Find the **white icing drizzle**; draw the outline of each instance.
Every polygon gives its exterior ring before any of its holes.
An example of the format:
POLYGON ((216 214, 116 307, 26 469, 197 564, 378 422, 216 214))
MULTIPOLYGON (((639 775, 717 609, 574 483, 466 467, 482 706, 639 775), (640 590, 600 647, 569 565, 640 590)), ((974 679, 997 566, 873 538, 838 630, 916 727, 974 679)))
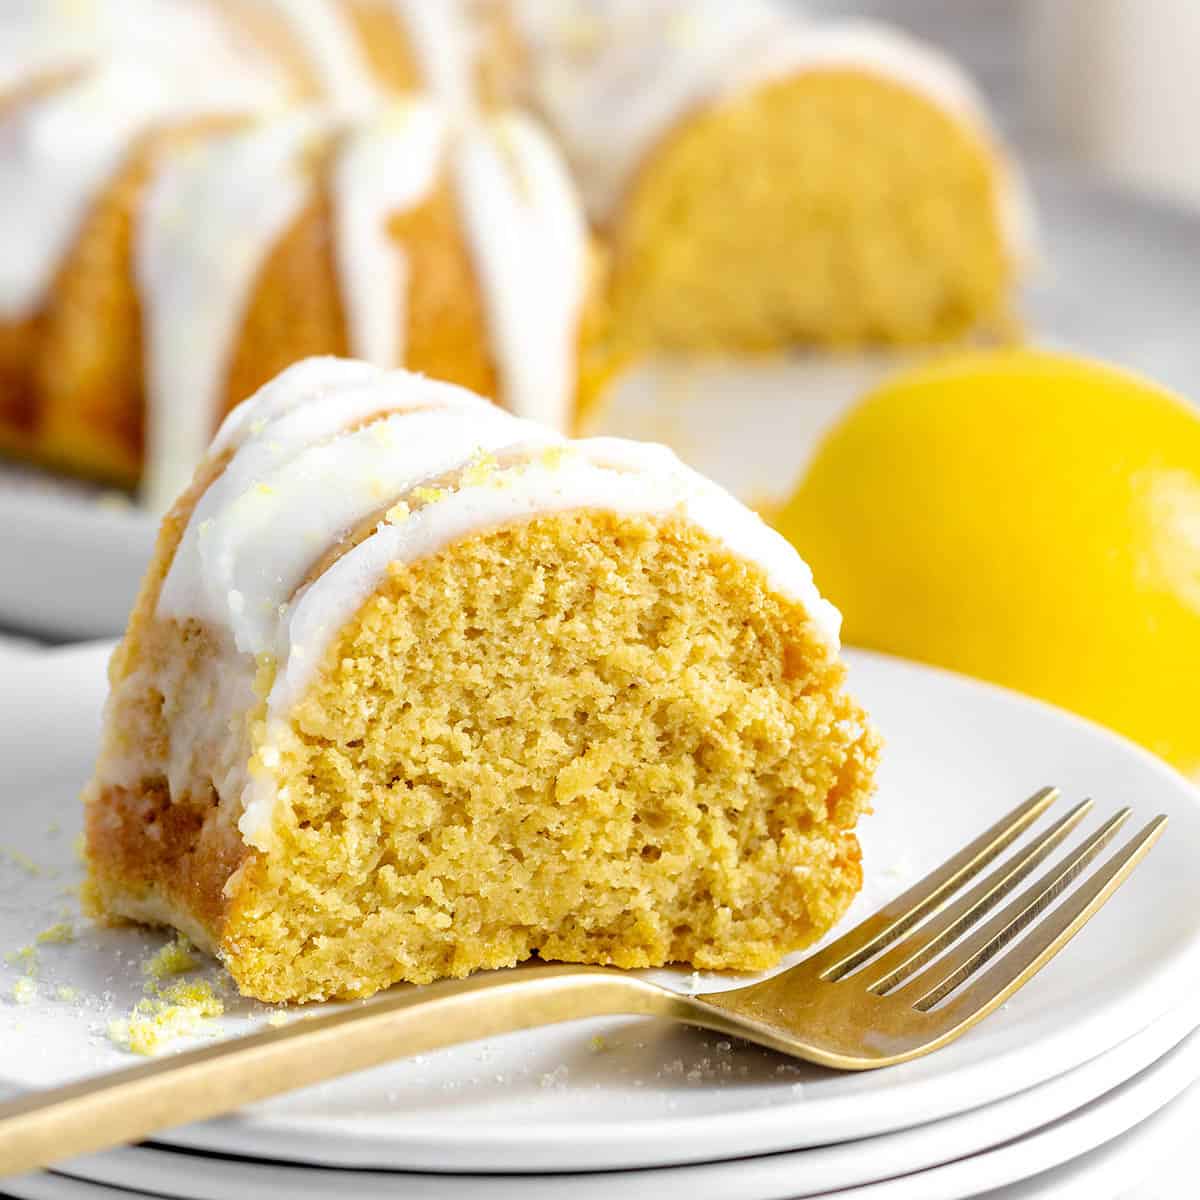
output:
MULTIPOLYGON (((801 603, 819 634, 836 647, 840 617, 815 589, 809 569, 786 541, 723 490, 685 467, 668 449, 609 438, 572 442, 496 408, 460 389, 403 372, 380 373, 364 366, 323 359, 295 366, 229 416, 213 450, 234 456, 194 510, 170 568, 158 605, 159 617, 202 619, 231 648, 222 670, 245 680, 253 675, 256 655, 273 653, 278 665, 255 763, 267 765, 288 733, 288 715, 339 632, 378 588, 394 564, 414 561, 476 532, 547 513, 583 509, 679 516, 703 529, 738 556, 762 566, 771 588, 801 603), (302 580, 318 561, 359 524, 407 496, 421 505, 392 523, 386 520, 302 587, 302 580), (495 450, 501 465, 462 473, 482 448, 495 450), (415 486, 446 475, 452 480, 432 491, 413 493, 415 486), (371 425, 360 422, 380 411, 391 414, 371 425)), ((269 767, 258 766, 228 785, 239 787, 244 809, 239 827, 250 845, 268 847, 276 792, 269 767)), ((249 717, 244 709, 223 714, 232 733, 249 717)), ((222 715, 205 714, 206 729, 222 715)))
POLYGON ((485 304, 491 352, 496 360, 503 402, 514 412, 560 430, 567 425, 576 380, 575 349, 586 284, 586 229, 573 188, 551 144, 534 124, 516 115, 474 124, 452 136, 442 110, 418 102, 399 108, 383 122, 362 126, 349 135, 335 173, 336 242, 339 274, 353 353, 380 366, 401 364, 407 276, 404 255, 387 233, 388 218, 422 201, 435 183, 448 141, 459 208, 485 304))
POLYGON ((481 16, 468 11, 467 0, 390 0, 391 6, 404 28, 428 90, 456 118, 470 113, 475 109, 478 36, 476 25, 481 16))
POLYGON ((261 436, 268 423, 276 421, 299 409, 322 404, 327 396, 384 379, 384 372, 370 364, 332 356, 316 356, 291 365, 257 391, 250 402, 237 405, 225 417, 212 441, 208 457, 214 458, 239 449, 252 436, 261 436))
POLYGON ((461 212, 485 302, 492 352, 497 363, 505 405, 514 412, 560 430, 567 426, 575 382, 576 341, 586 286, 587 234, 574 188, 560 159, 538 126, 515 114, 465 132, 453 158, 461 212))
MULTIPOLYGON (((637 171, 667 131, 690 111, 741 94, 761 84, 805 71, 846 67, 880 75, 913 90, 969 126, 994 148, 999 145, 980 95, 964 72, 942 53, 886 26, 863 20, 819 26, 768 0, 687 0, 565 0, 550 7, 538 0, 518 0, 518 11, 533 48, 535 99, 562 141, 590 218, 601 226, 614 221, 637 171)), ((1024 186, 1011 164, 1001 160, 999 198, 1001 227, 1015 261, 1028 257, 1033 238, 1024 186)))
POLYGON ((629 514, 678 515, 703 529, 738 556, 761 565, 772 589, 802 603, 810 619, 830 642, 836 644, 841 616, 816 590, 810 569, 786 540, 721 488, 686 468, 667 447, 603 438, 569 442, 567 452, 554 462, 537 458, 469 484, 460 484, 398 524, 383 524, 376 532, 340 558, 296 599, 278 642, 280 669, 268 703, 271 715, 283 717, 308 686, 329 644, 382 583, 393 563, 412 563, 476 532, 551 513, 590 508, 629 514))
MULTIPOLYGON (((503 399, 513 410, 562 428, 573 395, 575 340, 586 280, 586 229, 566 172, 537 128, 517 117, 494 122, 467 120, 476 49, 467 0, 390 0, 442 105, 414 102, 346 130, 331 176, 335 261, 351 349, 364 359, 389 367, 404 362, 408 275, 404 251, 388 235, 388 221, 426 198, 446 163, 487 314, 487 333, 503 399)), ((334 0, 258 0, 281 20, 310 60, 331 100, 326 116, 299 110, 164 156, 143 195, 135 227, 135 267, 144 331, 147 428, 143 499, 153 509, 164 509, 184 485, 211 434, 238 329, 257 273, 312 191, 301 169, 303 144, 337 114, 379 113, 378 97, 347 15, 334 0)), ((154 125, 196 114, 277 110, 288 93, 279 67, 265 64, 205 0, 14 0, 13 41, 0 43, 0 70, 30 78, 44 67, 78 66, 85 72, 0 117, 0 319, 20 319, 36 312, 80 226, 138 138, 154 125), (29 58, 20 68, 12 44, 29 58)))
POLYGON ((43 301, 59 265, 99 195, 128 156, 135 141, 155 125, 210 113, 244 111, 277 105, 285 96, 279 76, 223 34, 209 12, 205 21, 191 5, 168 9, 177 19, 167 20, 132 3, 123 20, 114 4, 85 0, 78 13, 60 1, 37 0, 37 17, 28 15, 23 2, 15 19, 4 13, 4 37, 0 39, 0 76, 17 76, 12 47, 24 47, 33 58, 20 73, 28 80, 42 70, 82 67, 93 57, 99 64, 41 95, 17 102, 0 120, 0 320, 15 320, 32 315, 43 301), (129 34, 130 42, 109 56, 110 45, 122 31, 129 34), (147 28, 133 29, 129 18, 140 12, 147 28))
POLYGON ((434 187, 445 148, 446 130, 442 114, 430 104, 415 102, 397 107, 379 121, 351 130, 345 137, 334 168, 333 181, 336 260, 351 354, 384 368, 403 365, 408 265, 403 250, 388 234, 389 219, 418 205, 434 187))
MULTIPOLYGON (((477 452, 500 449, 538 434, 536 426, 514 421, 496 407, 455 406, 427 411, 401 411, 347 433, 315 443, 237 492, 230 493, 197 530, 199 576, 206 592, 202 616, 231 630, 238 650, 252 654, 273 650, 281 607, 288 602, 310 568, 332 546, 412 487, 469 460, 477 452)), ((177 584, 163 590, 163 613, 186 588, 177 584)), ((198 606, 194 598, 185 601, 189 610, 198 606)))
POLYGON ((787 31, 786 36, 773 38, 752 62, 740 64, 722 83, 722 94, 735 94, 753 86, 808 71, 851 67, 876 74, 912 89, 946 111, 990 134, 990 125, 983 98, 968 76, 946 55, 896 29, 869 21, 862 20, 826 26, 801 25, 787 31))
POLYGON ((230 70, 257 76, 260 85, 280 93, 285 85, 277 67, 225 22, 209 0, 44 0, 2 0, 3 35, 0 39, 0 93, 22 86, 26 82, 116 59, 156 68, 170 62, 194 73, 202 69, 211 88, 221 74, 230 70))
MULTIPOLYGON (((280 627, 277 676, 268 698, 264 740, 257 751, 260 762, 270 762, 289 733, 288 713, 309 687, 329 645, 380 586, 396 564, 412 563, 474 533, 556 512, 596 509, 617 513, 678 516, 700 527, 735 554, 764 568, 770 588, 801 603, 815 629, 836 647, 841 615, 817 593, 810 570, 789 543, 721 489, 686 469, 667 448, 602 439, 574 443, 558 461, 536 458, 476 482, 462 484, 399 523, 381 525, 376 532, 342 556, 295 600, 280 627)), ((277 790, 269 769, 248 774, 239 829, 249 845, 269 849, 277 790)))
POLYGON ((252 655, 274 650, 279 612, 312 564, 340 539, 417 482, 466 462, 476 452, 548 436, 531 423, 518 421, 467 390, 401 372, 386 372, 343 360, 323 358, 295 365, 230 414, 215 440, 211 454, 233 456, 196 505, 159 596, 159 615, 198 618, 233 635, 239 650, 252 655))
POLYGON ((11 321, 35 312, 50 284, 55 269, 72 242, 97 193, 124 160, 133 141, 147 128, 155 113, 166 111, 169 96, 163 79, 151 71, 110 68, 87 75, 38 102, 20 106, 0 127, 0 315, 11 321))
POLYGON ((298 110, 282 118, 188 148, 168 162, 147 192, 136 234, 136 274, 143 302, 147 392, 147 449, 142 498, 154 509, 165 509, 188 479, 212 435, 233 344, 257 273, 273 245, 300 212, 311 193, 311 181, 303 171, 303 149, 326 126, 317 114, 298 110))
MULTIPOLYGON (((115 6, 102 0, 77 0, 63 4, 57 0, 6 0, 4 11, 5 33, 0 42, 0 91, 6 91, 38 76, 74 68, 116 48, 116 35, 120 27, 115 6)), ((127 8, 146 16, 147 0, 130 0, 127 8)))
POLYGON ((758 55, 771 39, 796 26, 796 17, 769 0, 555 0, 517 0, 516 13, 531 51, 533 98, 559 135, 574 171, 587 212, 599 224, 610 220, 638 168, 666 130, 688 110, 715 96, 735 65, 758 55))
MULTIPOLYGON (((302 453, 342 434, 348 425, 421 404, 451 409, 450 398, 432 398, 416 390, 410 396, 381 398, 381 375, 375 371, 360 383, 348 376, 312 391, 312 397, 330 395, 330 386, 337 389, 339 404, 312 402, 290 406, 273 413, 265 390, 259 393, 253 437, 247 442, 229 437, 224 448, 216 440, 209 456, 231 455, 228 463, 199 499, 159 596, 159 609, 163 614, 184 613, 202 617, 211 623, 229 625, 229 597, 205 578, 206 553, 214 545, 213 525, 259 483, 293 463, 302 453)), ((301 365, 339 363, 346 360, 319 359, 301 365)), ((245 406, 239 406, 230 413, 230 419, 245 412, 245 406)), ((276 393, 289 397, 296 394, 276 387, 276 393)), ((227 423, 220 433, 230 432, 227 423)))
POLYGON ((380 102, 380 94, 372 80, 372 74, 348 15, 336 0, 259 0, 280 17, 317 76, 324 100, 344 116, 368 112, 380 102))
MULTIPOLYGON (((485 304, 490 348, 497 364, 501 398, 512 411, 560 429, 566 425, 574 388, 576 338, 586 283, 586 227, 562 165, 538 127, 517 117, 486 122, 453 136, 440 109, 415 101, 347 131, 335 161, 332 182, 335 262, 352 351, 385 368, 403 362, 408 280, 404 252, 388 234, 388 219, 425 199, 448 159, 466 236, 485 304)), ((300 169, 308 140, 330 129, 325 114, 301 110, 237 133, 210 139, 169 159, 147 191, 137 230, 136 265, 146 335, 147 449, 143 494, 149 506, 162 510, 182 488, 211 434, 236 338, 255 279, 270 251, 311 196, 312 184, 300 169)))

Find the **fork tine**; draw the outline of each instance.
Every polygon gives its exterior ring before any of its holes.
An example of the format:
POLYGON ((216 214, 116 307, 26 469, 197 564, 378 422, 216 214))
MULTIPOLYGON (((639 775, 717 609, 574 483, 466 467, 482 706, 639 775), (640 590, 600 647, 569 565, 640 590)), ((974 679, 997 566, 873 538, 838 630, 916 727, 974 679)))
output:
MULTIPOLYGON (((1153 819, 1052 914, 1033 929, 1017 948, 962 992, 950 1007, 961 1018, 977 1022, 1005 1001, 1043 968, 1110 899, 1149 852, 1166 827, 1168 819, 1164 814, 1153 819)), ((940 986, 917 1004, 926 1012, 954 989, 940 986)))
POLYGON ((882 995, 898 986, 936 957, 991 911, 1042 863, 1066 838, 1093 807, 1093 801, 1085 798, 1025 849, 1008 860, 960 898, 949 905, 912 935, 903 939, 884 955, 870 964, 868 971, 877 978, 867 986, 869 991, 882 995))
POLYGON ((962 886, 983 870, 1045 812, 1058 796, 1057 787, 1044 787, 1024 802, 954 856, 870 917, 800 966, 817 972, 822 980, 837 981, 888 946, 939 907, 962 886))
POLYGON ((906 999, 923 1012, 931 1009, 999 953, 1041 915, 1089 866, 1112 840, 1132 813, 1126 807, 1109 819, 1072 853, 1058 862, 1021 893, 1017 898, 965 939, 932 966, 891 995, 894 999, 906 999))

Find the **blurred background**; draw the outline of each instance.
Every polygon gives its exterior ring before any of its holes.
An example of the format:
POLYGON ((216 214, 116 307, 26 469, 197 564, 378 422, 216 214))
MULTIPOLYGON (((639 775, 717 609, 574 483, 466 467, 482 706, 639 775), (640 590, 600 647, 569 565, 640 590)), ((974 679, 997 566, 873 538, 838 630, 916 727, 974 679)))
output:
POLYGON ((1017 147, 1035 155, 1077 157, 1135 185, 1183 203, 1200 206, 1200 149, 1192 123, 1200 101, 1200 7, 1191 0, 1045 0, 806 0, 804 7, 813 14, 836 16, 863 15, 897 24, 924 39, 935 42, 967 66, 991 100, 1000 126, 1017 147))
POLYGON ((1194 398, 1200 397, 1200 346, 1194 338, 1179 338, 1179 303, 1200 304, 1190 278, 1200 267, 1200 223, 1188 218, 1200 208, 1200 4, 1191 0, 830 0, 805 0, 804 9, 817 16, 866 16, 899 26, 947 51, 967 68, 989 99, 996 122, 1029 170, 1043 221, 1043 273, 1033 289, 1031 317, 1068 341, 1076 334, 1083 346, 1145 371, 1194 398), (1085 319, 1054 298, 1054 284, 1079 272, 1089 284, 1110 289, 1109 316, 1091 311, 1085 319), (1137 306, 1120 302, 1136 294, 1137 306))
MULTIPOLYGON (((1136 370, 1193 401, 1200 399, 1200 146, 1200 3, 1192 0, 926 0, 796 0, 797 9, 817 19, 868 18, 896 26, 946 52, 981 87, 994 120, 1028 180, 1037 227, 1035 267, 1021 282, 1018 309, 1025 330, 1037 344, 1084 354, 1136 370)), ((887 373, 919 356, 872 346, 855 355, 793 354, 769 363, 747 358, 728 365, 655 363, 612 388, 596 424, 583 430, 665 441, 696 466, 766 512, 786 499, 807 468, 810 452, 829 425, 887 373)), ((0 570, 0 629, 52 641, 119 633, 152 541, 154 514, 133 507, 124 493, 105 493, 100 504, 79 505, 82 485, 0 462, 0 541, 5 561, 29 564, 26 571, 0 570), (80 562, 88 564, 89 589, 79 589, 80 562)), ((2 0, 14 14, 55 12, 50 0, 2 0)), ((558 11, 559 0, 545 0, 546 12, 558 11)))

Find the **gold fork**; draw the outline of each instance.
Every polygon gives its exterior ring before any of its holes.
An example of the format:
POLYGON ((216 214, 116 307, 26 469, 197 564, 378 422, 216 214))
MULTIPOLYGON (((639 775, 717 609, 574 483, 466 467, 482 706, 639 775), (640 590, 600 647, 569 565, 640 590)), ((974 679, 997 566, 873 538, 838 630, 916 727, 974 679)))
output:
POLYGON ((1045 788, 884 908, 799 965, 747 986, 707 994, 685 996, 621 971, 601 967, 537 966, 387 993, 356 1006, 0 1104, 0 1176, 35 1169, 69 1157, 140 1139, 160 1129, 211 1117, 271 1096, 410 1055, 527 1028, 601 1015, 639 1015, 664 1017, 742 1038, 827 1067, 858 1070, 897 1064, 943 1047, 997 1008, 1048 963, 1119 888, 1162 833, 1167 817, 1159 815, 1094 873, 1087 870, 1132 813, 1125 807, 992 916, 988 915, 1058 848, 1093 806, 1087 799, 970 888, 966 887, 1041 817, 1057 797, 1057 789, 1045 788), (995 964, 983 969, 1028 929, 1027 935, 995 964), (1077 880, 1079 885, 1050 913, 1045 912, 1077 880))

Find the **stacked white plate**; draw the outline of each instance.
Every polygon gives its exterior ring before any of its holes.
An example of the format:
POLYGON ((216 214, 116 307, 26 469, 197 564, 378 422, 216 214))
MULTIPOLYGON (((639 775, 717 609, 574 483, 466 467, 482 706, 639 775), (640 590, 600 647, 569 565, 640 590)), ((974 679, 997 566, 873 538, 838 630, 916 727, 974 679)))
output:
MULTIPOLYGON (((862 824, 867 885, 849 921, 884 902, 1043 783, 1058 783, 1067 801, 1094 795, 1098 821, 1128 803, 1141 820, 1165 811, 1171 824, 1145 864, 1067 950, 1002 1010, 943 1052, 894 1069, 857 1075, 829 1072, 690 1029, 635 1018, 582 1022, 457 1048, 300 1092, 223 1119, 163 1134, 154 1143, 76 1160, 46 1174, 0 1182, 0 1193, 32 1197, 104 1197, 126 1190, 198 1200, 226 1200, 238 1187, 265 1198, 313 1195, 459 1197, 653 1197, 684 1189, 692 1200, 829 1195, 933 1200, 1001 1189, 1000 1196, 1109 1196, 1138 1176, 1197 1110, 1182 1094, 1200 1074, 1200 1007, 1191 998, 1200 970, 1200 811, 1193 786, 1152 757, 1090 724, 999 689, 887 657, 851 652, 852 684, 888 738, 876 813, 862 824)), ((15 950, 64 917, 78 923, 75 941, 39 945, 35 995, 30 1003, 0 1002, 0 1084, 22 1091, 131 1063, 105 1032, 143 993, 142 963, 162 944, 164 936, 136 929, 98 930, 70 915, 80 868, 72 849, 80 818, 77 794, 95 746, 106 646, 0 658, 0 950, 15 950)), ((230 993, 217 966, 200 972, 227 992, 226 1012, 208 1032, 231 1036, 262 1024, 269 1011, 230 993)), ((721 979, 663 971, 654 976, 680 989, 722 987, 721 979)), ((9 996, 28 959, 0 966, 0 993, 9 996)))

